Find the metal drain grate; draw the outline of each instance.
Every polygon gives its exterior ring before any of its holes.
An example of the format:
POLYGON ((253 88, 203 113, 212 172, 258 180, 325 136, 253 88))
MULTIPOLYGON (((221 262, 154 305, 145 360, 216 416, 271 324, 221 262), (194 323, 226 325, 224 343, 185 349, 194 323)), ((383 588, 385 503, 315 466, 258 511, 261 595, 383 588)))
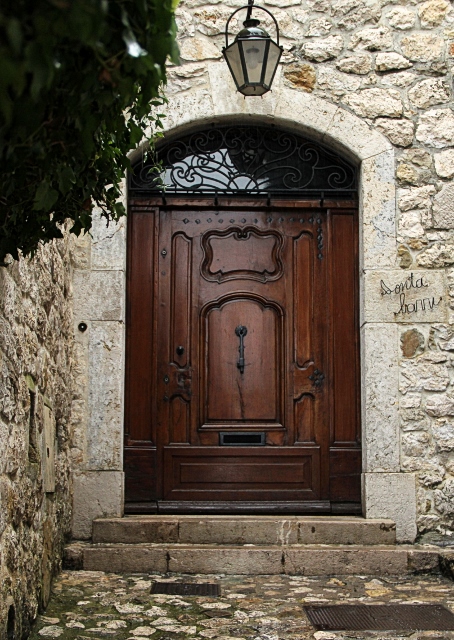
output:
POLYGON ((162 582, 154 582, 151 589, 151 594, 162 594, 186 596, 203 596, 216 597, 220 596, 220 587, 218 584, 210 583, 184 583, 162 582))
POLYGON ((395 605, 342 605, 320 606, 303 606, 310 621, 317 630, 339 631, 384 630, 392 631, 399 630, 454 630, 454 614, 442 605, 397 604, 395 605))

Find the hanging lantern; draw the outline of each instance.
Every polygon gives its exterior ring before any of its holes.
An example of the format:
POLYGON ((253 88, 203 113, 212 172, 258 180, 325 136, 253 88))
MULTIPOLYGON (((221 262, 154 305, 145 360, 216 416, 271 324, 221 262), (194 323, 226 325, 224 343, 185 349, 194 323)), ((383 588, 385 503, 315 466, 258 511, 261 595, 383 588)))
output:
POLYGON ((223 53, 233 77, 238 91, 246 96, 261 96, 270 90, 283 49, 279 44, 279 31, 277 22, 271 12, 261 6, 253 7, 269 14, 275 23, 277 35, 277 43, 272 40, 270 36, 260 25, 260 20, 251 17, 254 0, 249 0, 249 4, 234 11, 227 22, 225 32, 226 44, 223 53), (244 28, 239 32, 232 44, 228 44, 228 30, 229 24, 234 15, 247 7, 247 14, 246 19, 243 23, 244 28))

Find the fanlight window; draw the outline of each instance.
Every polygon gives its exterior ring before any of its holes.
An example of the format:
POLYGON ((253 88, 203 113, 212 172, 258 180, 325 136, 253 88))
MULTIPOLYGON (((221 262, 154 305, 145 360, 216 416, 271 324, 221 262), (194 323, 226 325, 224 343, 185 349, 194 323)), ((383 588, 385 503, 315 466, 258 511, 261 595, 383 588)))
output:
POLYGON ((294 194, 316 197, 326 195, 348 198, 355 197, 357 188, 357 175, 356 168, 323 146, 276 127, 254 126, 214 126, 209 129, 189 134, 159 146, 156 153, 160 169, 155 169, 155 162, 149 159, 135 165, 130 175, 129 191, 138 194, 234 195, 259 194, 288 196, 294 194))

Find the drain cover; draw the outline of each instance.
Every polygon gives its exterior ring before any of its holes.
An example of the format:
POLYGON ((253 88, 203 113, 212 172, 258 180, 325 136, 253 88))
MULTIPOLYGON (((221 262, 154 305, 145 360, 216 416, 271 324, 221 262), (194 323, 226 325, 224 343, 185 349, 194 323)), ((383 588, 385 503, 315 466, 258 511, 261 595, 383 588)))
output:
POLYGON ((454 614, 442 605, 398 604, 396 605, 342 605, 320 606, 303 606, 310 621, 317 630, 327 630, 331 631, 340 630, 353 631, 360 630, 387 630, 391 631, 398 630, 454 630, 454 614))
POLYGON ((215 597, 220 596, 220 587, 218 584, 210 583, 185 583, 163 582, 154 582, 151 589, 151 594, 162 594, 188 596, 194 595, 195 596, 204 596, 215 597))

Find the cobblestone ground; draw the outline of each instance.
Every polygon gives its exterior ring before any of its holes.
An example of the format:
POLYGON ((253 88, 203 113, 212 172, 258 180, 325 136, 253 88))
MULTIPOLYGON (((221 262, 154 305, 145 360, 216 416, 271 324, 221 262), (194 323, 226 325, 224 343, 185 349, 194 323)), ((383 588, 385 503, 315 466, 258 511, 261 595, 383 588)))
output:
POLYGON ((454 584, 446 579, 438 576, 372 578, 364 576, 322 578, 274 576, 192 576, 174 575, 170 578, 147 574, 113 574, 83 571, 64 571, 54 583, 52 598, 44 615, 39 616, 31 635, 30 639, 57 638, 64 640, 89 640, 111 638, 115 640, 178 640, 182 638, 224 640, 306 640, 365 639, 454 639, 454 632, 337 632, 315 631, 304 614, 303 604, 366 603, 441 603, 454 611, 454 584), (221 597, 151 595, 150 588, 154 580, 185 582, 219 582, 222 590, 221 597))

